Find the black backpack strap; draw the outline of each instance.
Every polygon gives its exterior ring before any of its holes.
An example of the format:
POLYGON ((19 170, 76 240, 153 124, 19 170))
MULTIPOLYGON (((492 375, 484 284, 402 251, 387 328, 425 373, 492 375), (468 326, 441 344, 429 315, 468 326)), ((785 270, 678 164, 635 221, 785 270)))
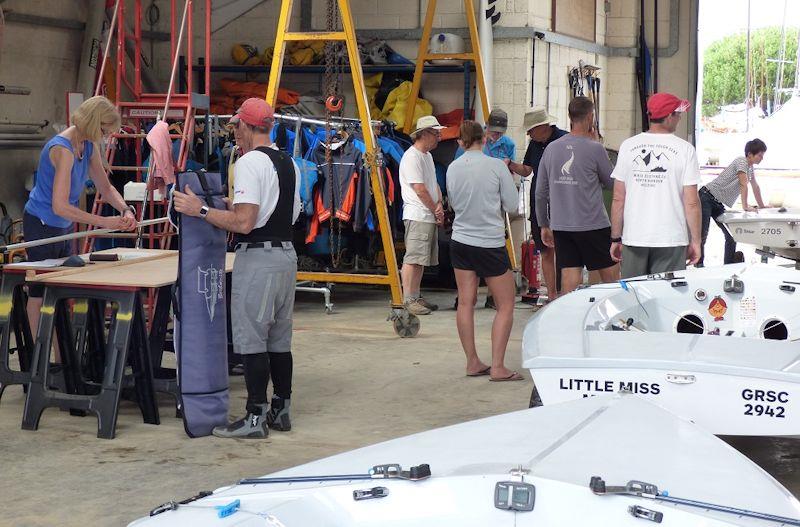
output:
POLYGON ((195 171, 194 173, 196 174, 201 187, 205 196, 206 203, 209 207, 213 207, 213 199, 212 201, 213 193, 211 189, 205 176, 205 172, 201 171, 195 171))

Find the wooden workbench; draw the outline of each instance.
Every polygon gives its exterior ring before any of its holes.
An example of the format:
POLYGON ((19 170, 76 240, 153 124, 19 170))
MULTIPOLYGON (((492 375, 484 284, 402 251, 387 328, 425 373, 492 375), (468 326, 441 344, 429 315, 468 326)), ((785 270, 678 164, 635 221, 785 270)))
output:
POLYGON ((139 263, 154 259, 174 256, 174 251, 154 249, 113 248, 97 252, 101 254, 119 254, 121 261, 110 262, 104 261, 90 262, 88 253, 81 256, 87 264, 83 267, 68 267, 45 262, 21 262, 2 265, 2 276, 0 282, 0 397, 7 387, 15 385, 27 385, 30 381, 30 364, 34 344, 27 318, 25 296, 23 288, 27 280, 34 281, 45 275, 57 276, 59 275, 95 272, 105 268, 135 261, 139 263), (13 331, 20 369, 12 369, 9 362, 11 351, 11 335, 13 331))
MULTIPOLYGON (((179 396, 174 372, 160 367, 172 299, 172 288, 177 279, 179 262, 178 251, 152 250, 138 252, 138 258, 124 258, 133 251, 118 251, 124 256, 121 261, 92 263, 78 268, 50 268, 46 273, 37 268, 27 279, 45 286, 41 318, 22 423, 22 429, 36 430, 44 407, 52 406, 92 412, 98 416, 98 438, 114 438, 119 399, 126 364, 130 361, 135 379, 136 398, 146 423, 159 424, 158 408, 155 401, 155 391, 164 391, 179 396), (54 335, 78 335, 77 339, 58 337, 63 357, 68 357, 72 364, 71 369, 76 370, 88 340, 102 359, 102 371, 96 371, 95 378, 102 377, 98 393, 67 393, 53 391, 48 388, 48 362, 36 356, 51 348, 54 335), (140 295, 141 290, 156 290, 155 305, 148 334, 140 295), (73 313, 71 318, 64 313, 66 301, 74 299, 88 302, 89 308, 81 313, 73 313), (107 331, 102 328, 108 306, 114 306, 110 326, 107 331), (167 372, 166 376, 153 375, 167 372)), ((229 252, 226 256, 225 271, 232 272, 235 255, 229 252)), ((73 385, 81 388, 81 379, 76 377, 73 385)))
MULTIPOLYGON (((95 267, 89 265, 79 268, 62 268, 57 272, 40 274, 27 280, 48 285, 71 285, 75 286, 137 288, 142 289, 159 288, 176 283, 178 268, 178 251, 153 250, 154 255, 137 259, 123 260, 109 264, 95 267)), ((235 253, 226 253, 226 273, 232 272, 235 257, 235 253)))

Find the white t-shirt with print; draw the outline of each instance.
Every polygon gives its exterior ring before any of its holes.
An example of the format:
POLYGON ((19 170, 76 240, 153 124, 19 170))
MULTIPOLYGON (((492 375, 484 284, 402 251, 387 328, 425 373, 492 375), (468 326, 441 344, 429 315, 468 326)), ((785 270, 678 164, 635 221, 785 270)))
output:
POLYGON ((440 190, 437 182, 434 162, 431 154, 422 152, 412 145, 404 154, 399 165, 399 178, 401 189, 401 195, 404 203, 403 212, 403 219, 431 223, 437 223, 434 214, 419 198, 410 184, 423 183, 435 204, 440 198, 440 190))
MULTIPOLYGON (((259 207, 257 219, 254 228, 264 227, 277 206, 280 188, 277 172, 270 158, 264 153, 256 150, 252 150, 237 160, 234 167, 234 204, 253 204, 259 207)), ((300 181, 300 170, 293 161, 296 176, 292 218, 293 224, 297 219, 301 208, 299 195, 300 181)))
POLYGON ((700 179, 699 166, 695 149, 691 144, 672 134, 657 134, 644 132, 624 141, 620 147, 618 160, 611 177, 624 183, 626 195, 625 200, 622 237, 624 245, 643 247, 669 247, 686 246, 689 242, 688 230, 683 201, 684 186, 699 185, 700 179))

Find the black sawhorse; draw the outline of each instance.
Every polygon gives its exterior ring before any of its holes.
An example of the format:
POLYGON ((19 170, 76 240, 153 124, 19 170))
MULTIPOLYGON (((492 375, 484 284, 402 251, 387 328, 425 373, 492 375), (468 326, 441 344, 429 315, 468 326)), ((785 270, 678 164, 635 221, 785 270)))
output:
POLYGON ((46 286, 37 338, 32 355, 31 376, 21 428, 28 430, 37 430, 42 411, 48 406, 94 413, 98 419, 98 438, 114 439, 120 397, 127 363, 132 367, 136 399, 146 424, 160 424, 154 389, 149 337, 147 333, 145 317, 138 288, 46 286), (70 380, 66 393, 49 389, 49 357, 54 335, 58 337, 66 378, 70 380), (107 339, 103 338, 99 327, 91 327, 102 323, 102 316, 108 303, 117 304, 116 310, 112 315, 107 339), (74 316, 71 323, 67 304, 68 300, 87 300, 86 316, 74 316), (81 380, 81 370, 95 371, 97 375, 102 360, 102 377, 93 383, 91 374, 88 381, 81 380), (82 368, 83 358, 89 356, 86 368, 82 368), (102 357, 91 357, 102 349, 102 357))
POLYGON ((167 335, 167 327, 170 320, 170 310, 173 300, 173 285, 159 287, 155 296, 155 308, 153 312, 149 337, 149 346, 154 378, 154 391, 170 394, 175 400, 176 406, 176 417, 180 417, 179 402, 179 390, 177 384, 177 376, 175 370, 170 368, 165 368, 161 366, 167 335))
POLYGON ((4 271, 0 280, 0 398, 7 387, 13 385, 27 385, 30 381, 30 365, 33 346, 33 341, 27 317, 25 295, 23 288, 25 281, 25 272, 9 271, 4 271), (12 332, 13 332, 20 370, 11 369, 10 361, 12 332))

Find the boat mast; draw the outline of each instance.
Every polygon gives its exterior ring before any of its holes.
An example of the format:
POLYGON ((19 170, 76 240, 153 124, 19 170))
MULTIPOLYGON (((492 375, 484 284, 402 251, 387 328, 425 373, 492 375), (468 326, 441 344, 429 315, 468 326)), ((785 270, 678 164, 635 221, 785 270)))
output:
POLYGON ((773 112, 777 110, 781 100, 780 94, 782 89, 785 59, 786 45, 785 37, 786 27, 786 19, 788 3, 788 0, 784 0, 784 8, 781 35, 781 47, 780 56, 778 62, 778 71, 776 77, 776 84, 774 92, 773 108, 773 112))
POLYGON ((749 132, 750 120, 751 96, 751 0, 748 0, 747 5, 747 26, 746 49, 746 87, 745 100, 746 122, 746 131, 749 132))
POLYGON ((794 90, 793 95, 800 95, 798 91, 800 88, 800 28, 798 28, 797 41, 797 51, 795 63, 795 77, 794 90))

